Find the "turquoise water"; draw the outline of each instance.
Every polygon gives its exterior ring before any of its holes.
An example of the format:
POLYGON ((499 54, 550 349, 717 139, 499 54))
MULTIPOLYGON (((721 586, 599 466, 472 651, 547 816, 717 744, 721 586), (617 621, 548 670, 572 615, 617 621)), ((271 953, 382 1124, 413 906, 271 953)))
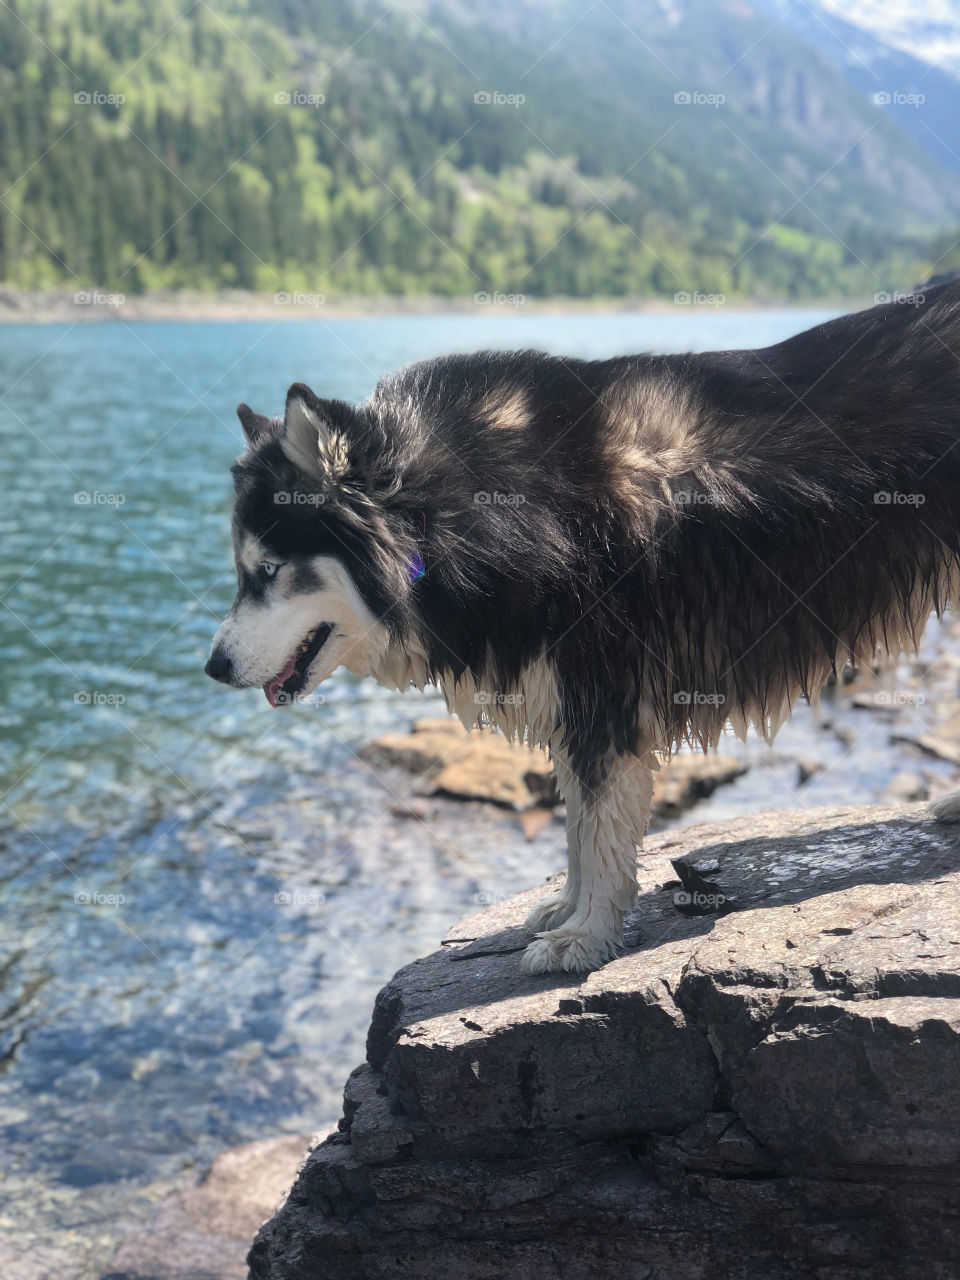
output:
MULTIPOLYGON (((374 774, 354 753, 374 733, 403 726, 439 705, 335 676, 321 706, 272 713, 261 694, 226 692, 202 675, 210 639, 234 592, 229 540, 230 464, 241 449, 234 405, 243 398, 263 413, 279 412, 288 383, 307 380, 322 395, 362 398, 382 373, 411 360, 457 349, 532 346, 580 355, 768 344, 826 317, 813 311, 735 313, 679 308, 669 314, 565 316, 510 314, 266 323, 120 323, 0 329, 0 416, 4 554, 0 569, 0 633, 6 678, 0 691, 0 832, 4 914, 0 926, 0 1126, 9 1167, 0 1230, 72 1247, 96 1273, 115 1231, 135 1220, 145 1195, 226 1146, 275 1132, 308 1130, 336 1116, 343 1079, 360 1057, 373 994, 397 966, 436 944, 445 924, 484 902, 535 883, 562 863, 559 825, 527 847, 505 820, 473 808, 421 828, 389 815, 409 784, 374 774)), ((846 798, 886 751, 886 738, 834 771, 820 799, 846 798)), ((742 806, 789 803, 769 769, 753 772, 732 795, 742 806)))

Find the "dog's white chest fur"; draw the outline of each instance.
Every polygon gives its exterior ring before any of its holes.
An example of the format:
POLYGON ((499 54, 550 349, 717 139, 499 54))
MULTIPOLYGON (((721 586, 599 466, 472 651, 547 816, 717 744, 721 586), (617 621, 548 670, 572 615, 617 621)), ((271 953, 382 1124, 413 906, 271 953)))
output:
MULTIPOLYGON (((488 726, 529 744, 553 747, 558 726, 558 703, 557 684, 553 668, 548 660, 542 659, 527 666, 516 683, 505 689, 496 688, 492 680, 477 678, 467 671, 457 678, 449 671, 440 674, 437 683, 449 710, 458 717, 467 730, 488 726)), ((394 645, 389 648, 374 674, 379 683, 385 687, 402 691, 413 685, 422 691, 431 682, 427 673, 426 652, 415 642, 404 646, 394 645)))
POLYGON ((498 689, 485 679, 476 679, 467 671, 457 680, 448 672, 441 676, 439 686, 449 709, 457 716, 468 730, 479 724, 501 730, 506 736, 537 745, 552 746, 557 723, 557 686, 552 666, 544 659, 525 667, 517 683, 506 689, 498 689))

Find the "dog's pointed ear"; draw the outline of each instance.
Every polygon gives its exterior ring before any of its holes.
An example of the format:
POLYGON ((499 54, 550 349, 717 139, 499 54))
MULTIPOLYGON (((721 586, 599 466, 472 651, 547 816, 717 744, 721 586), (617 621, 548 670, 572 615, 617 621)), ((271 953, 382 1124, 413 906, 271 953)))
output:
POLYGON ((341 482, 349 470, 349 450, 346 438, 336 425, 327 405, 315 395, 311 389, 303 384, 293 384, 287 393, 283 433, 281 446, 286 456, 298 469, 329 486, 334 487, 341 482))
POLYGON ((279 420, 255 413, 246 403, 240 403, 237 407, 237 414, 240 421, 245 439, 249 445, 254 446, 267 436, 276 433, 280 425, 279 420))

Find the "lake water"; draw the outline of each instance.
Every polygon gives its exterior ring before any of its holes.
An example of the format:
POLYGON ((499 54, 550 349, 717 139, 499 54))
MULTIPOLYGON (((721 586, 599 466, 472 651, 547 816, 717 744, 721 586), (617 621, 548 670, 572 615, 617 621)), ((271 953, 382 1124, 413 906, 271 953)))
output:
MULTIPOLYGON (((445 925, 489 898, 527 887, 563 865, 559 825, 529 846, 481 808, 422 827, 390 817, 403 785, 376 775, 354 754, 363 741, 440 707, 336 676, 320 706, 272 713, 259 691, 228 693, 202 675, 209 642, 235 588, 229 545, 230 465, 241 448, 234 407, 241 398, 263 413, 279 412, 288 383, 307 380, 321 395, 362 398, 381 374, 411 360, 452 350, 528 346, 586 356, 772 343, 827 316, 816 311, 738 313, 679 308, 668 314, 437 316, 274 323, 121 323, 3 328, 0 332, 0 416, 4 554, 0 569, 0 635, 6 676, 0 695, 0 825, 3 916, 0 922, 0 1121, 6 1168, 0 1233, 70 1251, 78 1276, 99 1275, 116 1237, 139 1220, 151 1197, 226 1146, 281 1132, 309 1131, 336 1117, 344 1076, 359 1059, 374 993, 398 966, 437 944, 445 925)), ((820 746, 838 762, 816 799, 871 799, 895 767, 884 735, 859 747, 820 746)), ((727 809, 792 803, 772 755, 721 800, 727 809)), ((813 749, 815 729, 802 717, 788 730, 813 749)))

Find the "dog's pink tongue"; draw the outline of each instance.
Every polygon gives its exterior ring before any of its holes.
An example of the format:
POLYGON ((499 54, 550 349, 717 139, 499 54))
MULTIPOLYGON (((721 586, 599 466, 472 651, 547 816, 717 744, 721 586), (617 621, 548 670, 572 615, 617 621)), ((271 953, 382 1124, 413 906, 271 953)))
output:
POLYGON ((279 674, 263 685, 265 696, 272 707, 278 707, 278 696, 284 684, 294 673, 296 666, 296 653, 290 660, 286 666, 279 674))

